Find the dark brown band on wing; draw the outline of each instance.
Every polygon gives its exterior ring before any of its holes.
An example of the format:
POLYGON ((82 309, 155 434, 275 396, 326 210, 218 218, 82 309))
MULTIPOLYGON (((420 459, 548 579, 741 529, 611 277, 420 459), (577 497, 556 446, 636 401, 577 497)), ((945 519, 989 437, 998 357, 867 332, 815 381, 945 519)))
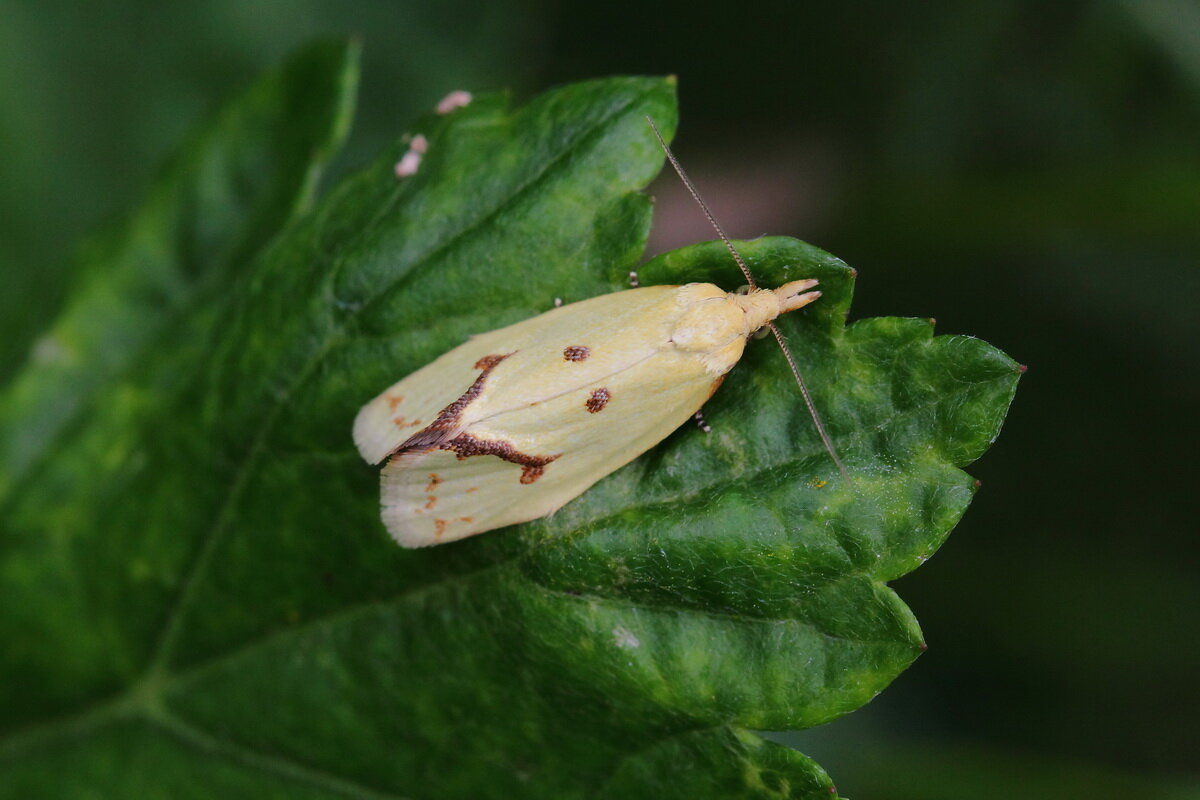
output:
POLYGON ((473 456, 491 455, 522 467, 521 483, 530 484, 537 480, 544 472, 547 465, 559 458, 561 454, 546 456, 535 456, 520 452, 509 442, 502 440, 482 440, 465 433, 459 435, 440 445, 440 449, 454 452, 460 461, 473 456))
POLYGON ((557 459, 561 454, 549 456, 535 456, 520 452, 511 443, 501 440, 483 440, 464 433, 452 437, 453 431, 458 430, 463 412, 482 392, 488 376, 495 367, 512 354, 487 355, 477 361, 474 367, 482 372, 467 390, 438 414, 434 421, 401 444, 391 455, 395 457, 408 453, 422 452, 434 449, 453 451, 460 460, 479 455, 492 455, 522 467, 520 482, 524 484, 533 483, 543 474, 547 465, 557 459))
POLYGON ((513 353, 485 356, 476 362, 475 368, 481 370, 480 374, 466 391, 457 399, 444 408, 430 424, 407 439, 389 455, 396 456, 411 452, 419 452, 436 448, 445 442, 458 426, 463 412, 481 393, 488 377, 497 365, 513 353))

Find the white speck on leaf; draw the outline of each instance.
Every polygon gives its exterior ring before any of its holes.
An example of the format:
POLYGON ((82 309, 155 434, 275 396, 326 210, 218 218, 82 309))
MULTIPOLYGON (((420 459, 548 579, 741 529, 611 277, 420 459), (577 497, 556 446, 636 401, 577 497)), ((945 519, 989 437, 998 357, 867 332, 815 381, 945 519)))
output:
POLYGON ((31 349, 30 358, 34 363, 45 364, 59 362, 66 360, 67 351, 53 334, 48 334, 36 340, 31 349))
POLYGON ((634 633, 622 626, 616 626, 612 631, 615 643, 619 647, 625 649, 632 649, 640 647, 640 641, 634 633))

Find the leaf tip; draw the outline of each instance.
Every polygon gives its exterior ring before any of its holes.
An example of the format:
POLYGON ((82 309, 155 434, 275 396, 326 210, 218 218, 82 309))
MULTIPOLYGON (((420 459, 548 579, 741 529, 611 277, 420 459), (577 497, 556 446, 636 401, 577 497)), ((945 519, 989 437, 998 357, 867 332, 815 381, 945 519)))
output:
POLYGON ((1018 364, 1016 372, 1023 375, 1028 369, 1028 365, 1018 364))

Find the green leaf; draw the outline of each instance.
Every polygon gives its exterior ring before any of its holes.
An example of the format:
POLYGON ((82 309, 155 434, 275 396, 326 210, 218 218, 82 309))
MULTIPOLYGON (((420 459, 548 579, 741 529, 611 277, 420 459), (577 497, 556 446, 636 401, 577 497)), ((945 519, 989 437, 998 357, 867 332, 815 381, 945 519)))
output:
MULTIPOLYGON (((957 468, 978 456, 997 434, 1018 377, 1017 364, 977 339, 933 336, 928 321, 876 319, 843 328, 853 274, 841 261, 793 239, 773 238, 739 244, 764 285, 797 276, 819 276, 826 296, 783 325, 855 482, 846 487, 821 447, 779 351, 758 342, 706 408, 713 434, 689 426, 547 519, 439 548, 404 552, 389 541, 378 518, 378 476, 355 453, 348 431, 357 408, 386 385, 470 336, 600 292, 620 290, 644 248, 652 205, 640 192, 663 163, 645 114, 671 134, 676 119, 672 80, 621 77, 566 86, 513 111, 502 97, 481 97, 464 109, 414 125, 430 144, 417 175, 397 181, 392 168, 406 140, 284 229, 239 278, 232 276, 134 358, 126 377, 99 393, 68 444, 9 496, 0 574, 0 602, 23 611, 0 623, 6 642, 39 639, 1 654, 7 734, 0 747, 0 776, 20 794, 78 795, 101 783, 118 795, 258 797, 831 797, 832 784, 812 760, 749 732, 815 725, 863 705, 924 648, 916 621, 885 583, 919 565, 942 542, 969 502, 974 483, 957 468)), ((716 278, 731 288, 741 282, 721 244, 701 244, 663 255, 641 268, 642 283, 716 278)), ((23 424, 11 413, 0 419, 7 431, 23 424)))
POLYGON ((349 126, 357 77, 357 48, 340 42, 307 47, 281 68, 270 73, 225 108, 213 122, 197 132, 165 168, 132 218, 81 247, 75 268, 77 286, 58 322, 35 345, 25 372, 0 398, 0 481, 0 504, 41 461, 57 456, 87 407, 90 397, 137 367, 144 350, 195 310, 213 306, 233 278, 287 221, 311 204, 323 165, 340 145, 349 126))

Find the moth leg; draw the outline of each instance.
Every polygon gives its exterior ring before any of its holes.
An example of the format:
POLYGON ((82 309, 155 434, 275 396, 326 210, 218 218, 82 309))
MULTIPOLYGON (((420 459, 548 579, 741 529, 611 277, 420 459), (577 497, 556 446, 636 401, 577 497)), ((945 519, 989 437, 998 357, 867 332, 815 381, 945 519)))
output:
POLYGON ((629 281, 632 288, 638 288, 640 284, 639 283, 638 274, 636 270, 629 272, 629 281))
POLYGON ((712 432, 712 428, 706 423, 702 410, 698 410, 693 417, 697 425, 703 432, 707 434, 712 432))

